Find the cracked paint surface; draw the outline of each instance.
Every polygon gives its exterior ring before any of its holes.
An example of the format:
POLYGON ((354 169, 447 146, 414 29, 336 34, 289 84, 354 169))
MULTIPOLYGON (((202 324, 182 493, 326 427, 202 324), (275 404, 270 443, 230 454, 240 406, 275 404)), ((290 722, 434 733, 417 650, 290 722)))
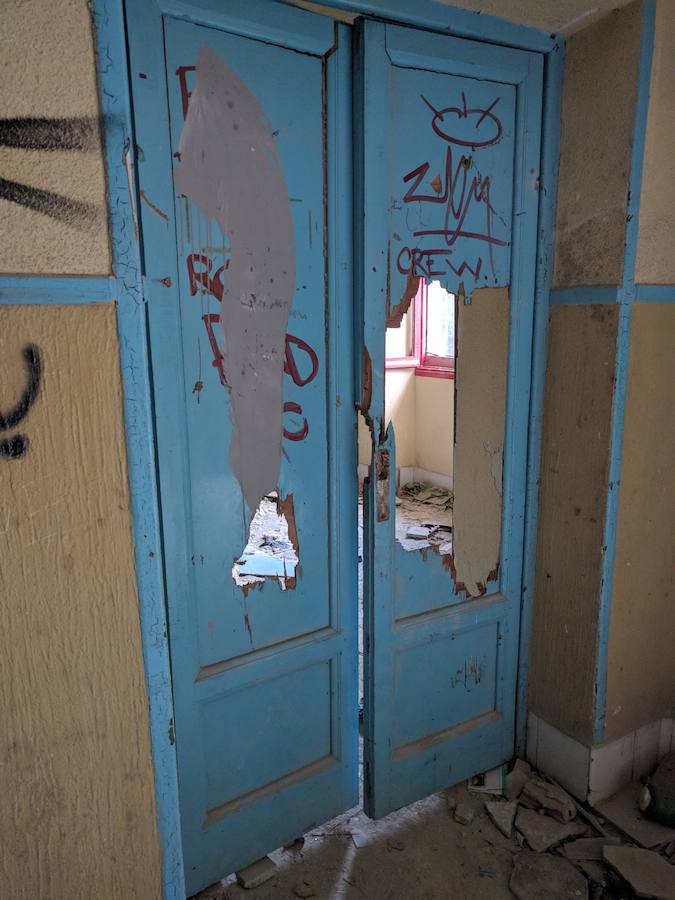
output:
POLYGON ((199 54, 196 80, 180 142, 180 161, 174 174, 177 189, 195 203, 208 219, 215 218, 225 239, 229 241, 231 256, 224 280, 221 308, 221 337, 225 378, 229 390, 233 428, 229 459, 252 518, 261 498, 278 487, 282 436, 282 381, 287 324, 295 286, 295 244, 289 197, 271 126, 253 93, 213 50, 205 46, 199 54))

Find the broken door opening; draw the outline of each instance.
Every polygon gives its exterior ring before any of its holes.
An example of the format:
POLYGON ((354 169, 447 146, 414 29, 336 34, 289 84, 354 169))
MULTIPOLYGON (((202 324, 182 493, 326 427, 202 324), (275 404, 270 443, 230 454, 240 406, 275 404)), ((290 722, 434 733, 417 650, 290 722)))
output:
POLYGON ((287 503, 280 503, 277 492, 273 492, 262 499, 250 523, 247 543, 242 553, 236 560, 232 569, 232 576, 236 584, 242 587, 263 583, 266 578, 277 579, 282 590, 295 586, 296 567, 299 561, 298 555, 297 538, 294 532, 294 528, 290 529, 285 510, 288 505, 292 506, 292 498, 288 498, 287 503))
POLYGON ((385 418, 393 424, 396 441, 396 540, 406 551, 433 549, 442 555, 452 554, 454 486, 453 467, 454 421, 455 295, 446 290, 439 281, 419 278, 417 291, 405 313, 399 304, 388 318, 386 331, 385 418))

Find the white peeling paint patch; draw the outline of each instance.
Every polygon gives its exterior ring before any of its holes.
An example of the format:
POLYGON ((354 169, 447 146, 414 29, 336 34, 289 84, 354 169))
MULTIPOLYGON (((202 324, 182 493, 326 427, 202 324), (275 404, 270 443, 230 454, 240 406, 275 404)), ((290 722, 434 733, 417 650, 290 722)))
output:
POLYGON ((180 142, 181 161, 175 172, 175 185, 209 218, 215 218, 231 249, 230 264, 225 274, 221 313, 224 371, 230 394, 233 433, 229 461, 240 484, 252 518, 262 497, 278 486, 281 455, 282 425, 282 380, 287 323, 295 285, 295 244, 289 197, 271 126, 253 93, 213 50, 205 46, 199 54, 197 76, 180 142))

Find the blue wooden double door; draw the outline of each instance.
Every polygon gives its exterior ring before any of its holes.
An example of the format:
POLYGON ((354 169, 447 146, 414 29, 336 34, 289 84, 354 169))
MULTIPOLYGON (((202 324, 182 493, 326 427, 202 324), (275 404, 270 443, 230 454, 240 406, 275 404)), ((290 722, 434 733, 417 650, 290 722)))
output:
POLYGON ((357 406, 365 413, 372 435, 372 463, 364 487, 365 809, 376 817, 509 758, 513 752, 531 326, 537 210, 541 59, 536 55, 372 21, 338 24, 328 17, 272 2, 126 2, 136 143, 137 195, 149 324, 186 892, 193 893, 359 802, 357 406), (396 439, 383 413, 387 312, 431 266, 447 290, 477 304, 480 288, 506 289, 504 430, 499 565, 478 593, 459 581, 451 565, 400 550, 394 532, 396 439))

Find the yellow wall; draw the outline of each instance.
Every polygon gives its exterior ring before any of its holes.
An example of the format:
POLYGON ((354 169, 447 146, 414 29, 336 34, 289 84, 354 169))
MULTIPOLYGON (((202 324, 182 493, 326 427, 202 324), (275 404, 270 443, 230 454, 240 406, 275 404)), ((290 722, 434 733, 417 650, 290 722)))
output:
MULTIPOLYGON (((537 550, 529 692, 531 711, 563 732, 586 744, 593 743, 596 659, 599 616, 617 332, 617 306, 558 306, 551 309, 543 425, 537 550)), ((564 74, 554 276, 554 287, 618 285, 623 275, 626 214, 641 35, 641 3, 636 1, 572 36, 567 44, 564 74)))
POLYGON ((632 312, 629 384, 626 401, 622 469, 613 589, 608 665, 606 739, 617 738, 653 720, 675 715, 675 570, 672 564, 675 542, 675 416, 672 391, 675 384, 675 355, 672 348, 675 331, 675 303, 637 303, 632 312))
MULTIPOLYGON (((0 409, 6 412, 18 402, 27 380, 23 349, 34 344, 42 360, 42 382, 33 406, 21 423, 1 434, 2 440, 24 435, 29 444, 22 458, 0 457, 0 587, 5 613, 0 634, 0 782, 3 792, 0 821, 0 897, 16 900, 152 900, 161 896, 161 859, 155 816, 154 785, 131 526, 115 304, 0 306, 0 409)), ((26 118, 65 118, 78 150, 29 149, 25 146, 0 149, 0 172, 39 207, 0 199, 0 272, 51 275, 109 274, 110 260, 92 28, 86 0, 7 0, 2 4, 0 117, 18 119, 14 143, 34 144, 41 132, 26 118), (47 200, 35 188, 58 196, 47 200)))
POLYGON ((636 2, 612 14, 570 38, 567 45, 564 74, 554 276, 554 287, 619 284, 622 277, 627 197, 641 30, 640 3, 636 2))
POLYGON ((675 2, 671 0, 658 0, 656 11, 655 35, 641 197, 636 268, 636 280, 642 283, 675 284, 675 22, 675 2))
POLYGON ((0 896, 20 900, 88 900, 97 895, 109 900, 151 900, 161 895, 159 846, 155 821, 154 792, 130 519, 115 308, 113 304, 85 306, 0 306, 0 408, 7 410, 19 399, 27 379, 21 350, 30 343, 40 349, 43 379, 32 409, 12 434, 23 433, 30 443, 22 459, 0 459, 0 585, 5 613, 0 633, 0 778, 3 794, 0 822, 0 896))
MULTIPOLYGON (((414 375, 414 369, 389 369, 385 376, 385 406, 387 420, 393 423, 396 440, 397 456, 397 467, 414 467, 452 478, 453 472, 454 381, 446 378, 440 379, 414 375)), ((371 447, 370 433, 360 415, 358 432, 360 465, 368 465, 370 461, 371 447)))
POLYGON ((0 272, 39 274, 107 274, 111 269, 105 199, 105 180, 101 146, 92 27, 87 0, 2 0, 0 18, 0 118, 19 118, 18 137, 20 144, 34 144, 38 131, 27 118, 85 118, 84 124, 69 123, 84 149, 49 150, 20 147, 0 147, 0 172, 3 178, 20 186, 17 190, 36 189, 58 195, 52 202, 43 195, 32 197, 41 211, 0 198, 0 220, 3 224, 0 246, 0 272))
POLYGON ((453 441, 454 395, 455 381, 444 378, 440 379, 420 376, 415 379, 415 423, 416 433, 415 456, 415 467, 453 478, 453 441))

